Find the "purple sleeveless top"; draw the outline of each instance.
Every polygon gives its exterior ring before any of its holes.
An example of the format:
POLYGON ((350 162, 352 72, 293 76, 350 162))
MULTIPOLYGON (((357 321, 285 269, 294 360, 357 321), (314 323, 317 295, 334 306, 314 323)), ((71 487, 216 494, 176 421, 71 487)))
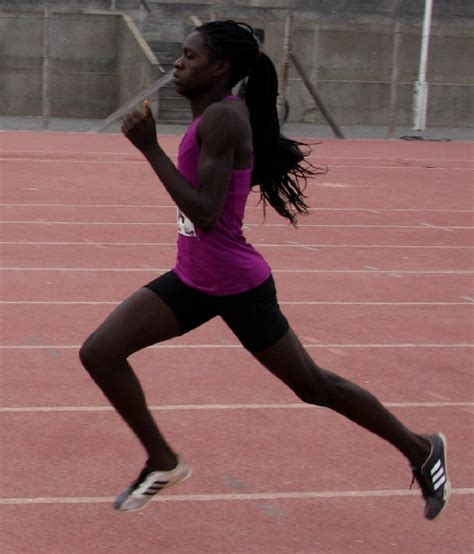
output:
MULTIPOLYGON (((250 192, 252 168, 241 170, 232 170, 226 199, 217 224, 210 232, 205 233, 192 223, 183 213, 178 210, 178 232, 179 230, 177 260, 174 271, 182 281, 191 287, 212 295, 222 296, 243 292, 262 284, 271 274, 270 267, 259 253, 246 240, 242 232, 242 223, 247 199, 250 192)), ((197 118, 188 129, 180 144, 178 156, 178 170, 194 187, 199 188, 198 169, 200 150, 197 140, 197 128, 201 118, 197 118)))

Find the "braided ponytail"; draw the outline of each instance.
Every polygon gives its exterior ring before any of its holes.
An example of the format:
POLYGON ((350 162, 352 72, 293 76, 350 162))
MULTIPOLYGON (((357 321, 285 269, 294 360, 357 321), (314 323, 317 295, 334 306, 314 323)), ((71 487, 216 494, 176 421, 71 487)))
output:
POLYGON ((260 51, 251 27, 245 24, 228 20, 207 23, 195 29, 203 34, 210 53, 217 58, 229 60, 231 66, 230 87, 235 86, 239 81, 248 76, 245 92, 245 101, 249 110, 253 139, 254 158, 253 185, 259 187, 264 210, 267 203, 295 226, 299 215, 309 213, 304 192, 308 178, 325 171, 315 167, 305 159, 309 154, 309 149, 303 153, 304 144, 285 137, 281 135, 277 109, 278 81, 274 64, 266 54, 260 51))

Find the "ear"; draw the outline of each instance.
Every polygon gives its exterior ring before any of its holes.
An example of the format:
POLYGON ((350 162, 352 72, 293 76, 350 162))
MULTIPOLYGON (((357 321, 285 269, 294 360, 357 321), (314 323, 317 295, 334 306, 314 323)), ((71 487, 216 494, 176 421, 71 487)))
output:
POLYGON ((226 72, 230 73, 231 65, 230 67, 230 62, 227 60, 216 59, 218 60, 214 60, 214 71, 215 75, 220 76, 226 73, 226 72))

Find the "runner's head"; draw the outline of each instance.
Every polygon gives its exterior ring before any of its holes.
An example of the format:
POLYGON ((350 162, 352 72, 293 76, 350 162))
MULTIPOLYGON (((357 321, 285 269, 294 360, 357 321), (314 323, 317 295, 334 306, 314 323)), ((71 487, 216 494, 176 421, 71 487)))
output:
POLYGON ((229 88, 233 87, 240 81, 249 75, 259 56, 259 46, 251 27, 246 24, 228 20, 226 21, 215 21, 204 24, 195 30, 203 36, 204 41, 209 53, 209 60, 217 60, 215 59, 228 61, 230 66, 229 77, 229 88))

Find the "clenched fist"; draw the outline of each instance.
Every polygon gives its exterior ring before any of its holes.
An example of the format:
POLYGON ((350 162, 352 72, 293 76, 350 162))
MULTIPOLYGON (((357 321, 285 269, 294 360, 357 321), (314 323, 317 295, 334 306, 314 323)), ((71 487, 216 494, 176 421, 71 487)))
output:
POLYGON ((125 116, 121 129, 123 133, 137 149, 144 153, 158 146, 156 130, 156 124, 150 106, 146 100, 144 103, 144 111, 135 110, 125 116))

